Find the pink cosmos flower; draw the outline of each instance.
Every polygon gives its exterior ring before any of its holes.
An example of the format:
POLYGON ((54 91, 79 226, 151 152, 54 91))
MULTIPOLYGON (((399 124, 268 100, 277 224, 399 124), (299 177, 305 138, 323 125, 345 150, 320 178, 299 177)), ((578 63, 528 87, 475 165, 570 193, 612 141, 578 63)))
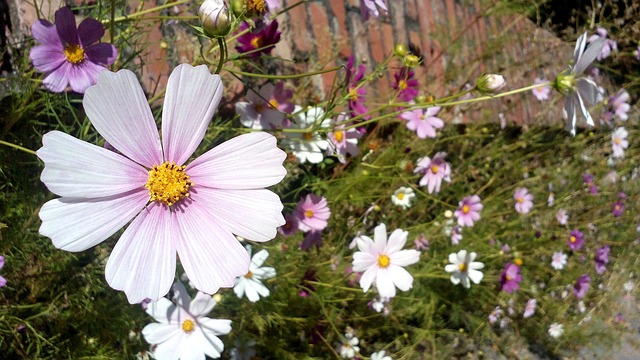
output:
POLYGON ((285 114, 278 109, 279 103, 275 98, 276 94, 273 84, 268 83, 261 87, 257 94, 254 90, 249 90, 246 97, 247 102, 237 102, 235 105, 236 112, 240 117, 240 121, 243 126, 256 130, 271 129, 275 129, 281 127, 285 114))
POLYGON ((183 63, 175 68, 168 81, 162 117, 162 141, 158 133, 154 119, 142 89, 134 73, 127 70, 101 73, 96 85, 87 90, 83 102, 88 117, 95 128, 117 152, 90 144, 58 131, 49 132, 43 136, 43 147, 36 153, 45 164, 41 179, 52 193, 61 196, 44 204, 39 213, 42 222, 40 233, 51 238, 56 247, 69 251, 83 251, 100 243, 130 223, 115 246, 106 264, 105 276, 111 287, 124 291, 132 304, 147 298, 157 300, 168 292, 174 279, 177 253, 188 277, 199 290, 213 295, 221 287, 232 287, 236 277, 245 275, 250 264, 248 254, 234 235, 260 242, 272 239, 276 234, 276 228, 284 223, 281 211, 283 207, 278 195, 263 188, 277 183, 287 174, 282 164, 286 154, 276 146, 276 139, 272 135, 258 132, 242 135, 223 143, 200 156, 188 165, 183 165, 191 157, 203 138, 222 96, 223 88, 219 75, 211 75, 205 65, 195 67, 183 63))
POLYGON ((612 134, 612 141, 613 157, 620 158, 624 157, 624 150, 630 145, 627 139, 628 133, 624 127, 618 127, 612 134))
POLYGON ((323 243, 322 235, 321 231, 317 230, 312 230, 305 233, 303 241, 299 245, 300 250, 309 251, 313 247, 320 248, 323 243))
MULTIPOLYGON (((4 277, 0 276, 0 288, 5 287, 7 283, 7 281, 4 277)), ((5 262, 5 258, 4 256, 0 256, 0 268, 1 270, 4 266, 5 262)))
POLYGON ((398 99, 408 102, 414 100, 418 95, 418 90, 419 84, 418 80, 414 78, 415 74, 413 70, 403 66, 399 71, 394 74, 395 81, 393 87, 394 89, 398 91, 398 99))
POLYGON ((584 244, 584 234, 578 230, 577 229, 570 231, 570 235, 568 239, 567 238, 567 243, 571 250, 578 250, 582 248, 584 244))
MULTIPOLYGON (((252 58, 257 57, 263 54, 270 54, 280 40, 281 38, 281 33, 278 29, 278 22, 274 19, 268 26, 260 26, 264 24, 258 24, 257 28, 238 37, 237 41, 236 50, 240 53, 252 58)), ((243 22, 238 30, 243 31, 250 28, 247 23, 243 22)))
POLYGON ((471 227, 474 225, 474 222, 480 219, 480 212, 483 208, 480 197, 477 194, 472 196, 464 197, 459 203, 459 208, 453 213, 457 217, 457 221, 460 227, 466 226, 471 227))
POLYGON ((578 278, 575 284, 574 283, 573 292, 575 297, 580 299, 584 297, 590 286, 591 278, 589 275, 585 274, 578 278))
POLYGON ((528 318, 534 315, 535 313, 536 308, 537 304, 537 300, 534 298, 528 300, 525 306, 525 310, 523 314, 523 318, 528 318))
MULTIPOLYGON (((365 86, 359 86, 364 76, 365 67, 362 63, 358 66, 356 72, 355 58, 352 54, 348 60, 346 67, 345 82, 347 85, 347 94, 349 101, 349 109, 352 116, 356 116, 366 114, 368 110, 364 103, 367 92, 365 86)), ((371 117, 367 115, 362 118, 367 119, 371 117)))
POLYGON ((400 118, 408 121, 406 125, 408 129, 416 132, 418 137, 422 139, 427 137, 432 138, 436 138, 436 129, 440 129, 444 126, 444 122, 436 116, 439 112, 441 108, 439 107, 432 107, 425 109, 418 109, 408 110, 400 114, 400 118))
POLYGON ((353 254, 353 271, 358 272, 364 271, 360 280, 360 285, 366 293, 375 280, 379 296, 392 298, 396 295, 396 287, 403 291, 407 291, 412 287, 413 277, 403 267, 419 262, 420 252, 416 250, 401 250, 406 242, 408 233, 400 229, 394 230, 387 240, 386 224, 379 224, 374 231, 374 241, 367 236, 361 235, 357 243, 359 251, 353 254))
POLYGON ((559 223, 564 226, 565 225, 567 224, 568 220, 568 215, 565 209, 559 209, 556 214, 556 218, 559 223))
MULTIPOLYGON (((327 148, 327 155, 336 155, 338 159, 341 163, 345 163, 347 155, 356 156, 359 152, 358 141, 363 135, 361 132, 354 128, 345 130, 345 128, 348 124, 342 124, 334 127, 333 131, 327 134, 330 144, 327 148)), ((336 122, 339 123, 344 122, 348 117, 344 114, 337 115, 336 122)))
POLYGON ((294 213, 298 221, 298 227, 300 230, 305 232, 310 231, 321 231, 327 226, 329 218, 331 214, 326 198, 313 194, 308 194, 305 198, 301 199, 298 203, 294 213))
POLYGON ((622 214, 625 208, 624 203, 621 201, 616 201, 613 206, 612 213, 614 216, 615 217, 620 217, 622 214))
POLYGON ((609 245, 605 245, 596 250, 594 260, 595 264, 596 272, 601 275, 606 271, 606 266, 609 262, 609 257, 610 249, 609 245))
POLYGON ((432 159, 427 156, 419 159, 416 168, 414 169, 414 173, 419 173, 424 175, 419 182, 419 186, 427 186, 428 191, 430 194, 434 192, 437 193, 440 191, 441 184, 443 180, 451 183, 450 173, 451 175, 451 168, 449 163, 444 160, 447 154, 446 152, 437 152, 433 159, 432 159))
MULTIPOLYGON (((538 101, 548 101, 552 90, 551 86, 540 86, 542 87, 537 87, 533 89, 532 90, 533 95, 535 96, 538 101)), ((548 83, 548 80, 539 78, 534 79, 534 85, 548 83)))
POLYGON ((285 224, 278 228, 278 232, 283 236, 287 237, 293 234, 299 230, 299 226, 297 217, 293 214, 289 214, 284 216, 285 222, 285 224))
POLYGON ((516 200, 515 207, 516 211, 521 214, 528 214, 533 207, 533 195, 529 194, 527 188, 516 188, 514 195, 514 199, 516 200))
POLYGON ((520 266, 509 262, 505 265, 505 269, 501 273, 500 278, 501 290, 510 293, 519 289, 519 284, 523 278, 520 272, 520 266))
POLYGON ((628 113, 630 109, 630 95, 626 90, 622 89, 615 94, 609 96, 603 109, 601 118, 603 122, 607 123, 611 122, 616 118, 622 121, 628 121, 628 113))
POLYGON ((82 21, 77 28, 74 15, 69 7, 63 7, 55 12, 55 25, 44 19, 40 19, 32 25, 32 36, 42 45, 34 46, 30 52, 30 59, 37 70, 46 74, 43 83, 48 89, 54 92, 62 92, 69 85, 74 92, 84 93, 87 88, 96 83, 99 74, 107 66, 114 63, 117 57, 117 50, 113 45, 99 42, 104 34, 104 29, 101 23, 95 19, 87 18, 82 21))

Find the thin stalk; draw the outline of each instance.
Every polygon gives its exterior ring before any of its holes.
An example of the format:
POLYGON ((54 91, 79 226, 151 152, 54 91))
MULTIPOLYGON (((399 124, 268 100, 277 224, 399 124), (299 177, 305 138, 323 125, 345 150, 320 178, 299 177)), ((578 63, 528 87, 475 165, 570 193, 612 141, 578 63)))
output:
POLYGON ((0 139, 0 144, 25 152, 32 155, 36 155, 36 151, 31 150, 21 146, 11 143, 1 140, 0 139))

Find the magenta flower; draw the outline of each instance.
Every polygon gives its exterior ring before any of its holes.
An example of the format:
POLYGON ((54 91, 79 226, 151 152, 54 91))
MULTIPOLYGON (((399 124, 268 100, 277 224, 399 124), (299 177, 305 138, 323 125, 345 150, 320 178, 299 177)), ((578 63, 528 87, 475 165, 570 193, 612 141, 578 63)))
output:
POLYGON ((474 222, 480 219, 480 212, 483 208, 480 197, 477 194, 472 196, 464 197, 459 203, 459 208, 453 213, 457 217, 457 221, 460 227, 466 226, 471 227, 474 225, 474 222))
POLYGON ((616 201, 613 206, 612 213, 614 216, 615 217, 620 217, 622 214, 625 208, 624 203, 621 201, 616 201))
POLYGON ((584 237, 583 233, 576 229, 570 232, 570 235, 568 239, 567 238, 567 243, 570 249, 575 251, 580 249, 583 247, 584 243, 584 237))
POLYGON ((516 201, 515 205, 515 209, 518 213, 523 214, 528 214, 533 207, 533 195, 530 194, 526 188, 517 188, 514 194, 514 198, 516 201))
POLYGON ((302 243, 300 243, 299 247, 301 250, 308 251, 314 246, 318 248, 322 247, 323 240, 321 235, 321 231, 317 230, 312 230, 305 233, 302 243))
POLYGON ((615 94, 608 97, 606 104, 606 106, 603 106, 602 115, 602 120, 607 123, 612 122, 616 118, 622 121, 628 121, 628 113, 630 109, 630 95, 626 90, 622 89, 615 94))
POLYGON ((305 198, 301 199, 298 203, 294 213, 298 221, 298 226, 300 230, 305 232, 310 231, 321 231, 327 226, 329 218, 331 214, 326 198, 313 194, 308 194, 305 198))
POLYGON ((599 193, 597 185, 596 186, 594 176, 588 173, 585 173, 583 177, 584 183, 588 186, 589 190, 592 195, 596 195, 599 193))
POLYGON ((518 265, 508 262, 505 265, 505 269, 501 273, 500 278, 501 290, 510 293, 519 289, 519 284, 523 278, 520 272, 521 268, 518 265))
POLYGON ((87 88, 96 83, 99 73, 115 62, 117 55, 117 50, 113 45, 99 42, 104 34, 104 29, 101 23, 95 19, 87 18, 82 21, 76 29, 75 14, 67 7, 63 7, 55 12, 55 25, 44 19, 40 19, 34 23, 31 29, 32 35, 41 45, 35 46, 30 50, 30 59, 37 70, 46 74, 43 83, 51 92, 62 92, 69 85, 74 92, 84 93, 87 88))
POLYGON ((220 287, 233 287, 236 277, 246 275, 250 260, 246 251, 234 235, 260 242, 271 240, 276 234, 276 228, 284 223, 281 201, 276 194, 264 188, 278 183, 287 173, 282 164, 286 154, 276 146, 276 138, 269 134, 258 132, 238 136, 206 152, 187 165, 183 165, 193 154, 203 138, 222 96, 223 88, 219 75, 211 75, 206 66, 193 67, 184 63, 174 69, 168 80, 162 118, 161 140, 150 108, 135 74, 127 70, 101 73, 96 85, 87 90, 82 104, 93 126, 117 152, 84 142, 56 130, 43 135, 43 147, 36 152, 45 165, 41 178, 50 191, 61 197, 45 203, 39 213, 42 223, 39 234, 50 237, 57 248, 74 252, 83 251, 100 243, 128 224, 107 261, 105 275, 110 287, 124 291, 132 304, 147 298, 157 300, 168 292, 174 280, 177 253, 187 276, 199 290, 213 295, 220 287))
POLYGON ((596 271, 599 274, 603 274, 606 270, 606 266, 609 262, 609 258, 610 248, 608 245, 605 245, 596 250, 595 255, 595 260, 594 258, 596 271))
POLYGON ((580 299, 584 297, 590 286, 591 279, 589 275, 585 274, 578 278, 573 288, 573 293, 575 297, 580 299))
MULTIPOLYGON (((240 53, 250 57, 257 57, 263 54, 270 54, 276 44, 280 41, 281 33, 278 29, 278 23, 275 19, 268 25, 260 30, 260 26, 257 28, 238 37, 237 41, 236 50, 240 53)), ((247 23, 242 23, 239 30, 243 31, 250 28, 247 23)))
MULTIPOLYGON (((4 277, 0 276, 0 288, 6 287, 7 281, 4 277)), ((0 268, 1 270, 4 266, 5 262, 5 257, 0 255, 0 268)))
MULTIPOLYGON (((551 86, 546 86, 537 87, 533 89, 532 88, 532 92, 538 101, 548 101, 552 90, 551 86)), ((534 85, 548 83, 548 80, 544 79, 536 78, 534 81, 534 85)))
POLYGON ((437 193, 440 191, 442 181, 451 182, 450 173, 451 175, 451 168, 449 163, 444 160, 447 154, 446 152, 437 152, 433 159, 429 158, 428 156, 418 159, 417 165, 413 173, 418 173, 423 175, 419 182, 419 186, 427 186, 427 189, 430 194, 434 192, 437 193))
MULTIPOLYGON (((368 110, 364 103, 367 92, 365 86, 358 86, 364 76, 365 66, 361 64, 357 67, 357 73, 355 66, 355 59, 353 55, 351 55, 348 60, 346 67, 345 83, 347 84, 347 94, 349 101, 349 109, 351 113, 351 116, 356 116, 366 114, 368 110)), ((370 115, 366 115, 362 119, 369 119, 370 115)))
POLYGON ((285 222, 285 224, 279 227, 278 231, 281 235, 286 237, 291 235, 293 234, 299 230, 299 225, 297 217, 293 214, 289 214, 284 216, 285 222))
POLYGON ((418 80, 414 78, 415 74, 414 71, 406 67, 402 67, 400 71, 394 74, 395 82, 393 88, 398 91, 398 99, 408 102, 414 100, 418 95, 418 90, 419 84, 418 80))
POLYGON ((426 109, 414 109, 405 111, 398 116, 407 121, 406 127, 410 130, 416 132, 418 137, 422 139, 429 137, 430 138, 436 138, 436 129, 440 129, 444 126, 444 122, 436 116, 439 112, 441 108, 439 107, 431 107, 426 109))

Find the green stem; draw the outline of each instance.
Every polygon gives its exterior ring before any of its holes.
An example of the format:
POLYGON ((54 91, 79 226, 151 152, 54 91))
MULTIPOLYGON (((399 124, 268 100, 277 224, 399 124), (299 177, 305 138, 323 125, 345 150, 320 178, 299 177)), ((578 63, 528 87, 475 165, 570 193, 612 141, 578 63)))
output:
MULTIPOLYGON (((122 16, 108 20, 103 20, 100 22, 105 23, 111 21, 111 24, 124 21, 131 20, 135 19, 144 15, 150 13, 172 7, 178 5, 184 4, 192 1, 190 0, 177 0, 179 1, 169 3, 144 10, 131 14, 122 16)), ((111 10, 115 12, 115 9, 111 10)))
POLYGON ((0 144, 25 152, 32 155, 36 155, 36 151, 31 150, 15 144, 0 140, 0 144))
POLYGON ((331 72, 339 70, 343 66, 339 66, 331 68, 321 70, 314 72, 301 74, 289 75, 278 75, 258 74, 245 72, 228 68, 221 68, 224 70, 234 74, 250 77, 264 78, 271 79, 295 79, 307 77, 331 72))
POLYGON ((112 0, 111 3, 110 23, 110 43, 115 46, 114 42, 115 26, 115 4, 116 0, 112 0))
POLYGON ((226 58, 226 53, 225 48, 226 48, 225 44, 225 40, 223 37, 219 37, 217 38, 220 51, 219 60, 215 73, 215 74, 219 74, 226 58))

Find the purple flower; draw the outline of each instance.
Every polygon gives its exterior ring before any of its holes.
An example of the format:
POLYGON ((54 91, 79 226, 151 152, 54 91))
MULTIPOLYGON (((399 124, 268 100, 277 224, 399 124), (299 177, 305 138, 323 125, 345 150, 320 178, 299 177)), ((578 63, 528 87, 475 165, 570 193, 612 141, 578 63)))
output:
POLYGON ((436 116, 439 112, 441 108, 439 107, 431 107, 426 109, 414 109, 405 111, 398 116, 407 121, 406 125, 409 130, 416 132, 418 137, 422 139, 429 137, 430 138, 436 138, 436 129, 440 129, 444 126, 444 122, 436 116))
POLYGON ((609 260, 610 247, 607 245, 605 245, 596 250, 595 255, 595 267, 598 274, 602 274, 604 273, 606 269, 606 265, 608 264, 609 260))
POLYGON ((395 80, 393 87, 396 90, 398 90, 398 98, 404 101, 410 101, 417 97, 419 84, 418 80, 414 79, 415 74, 414 71, 406 67, 402 67, 400 71, 394 74, 395 80))
MULTIPOLYGON (((549 99, 552 90, 551 86, 546 85, 546 86, 537 87, 533 89, 532 88, 532 92, 538 101, 545 101, 549 99)), ((548 80, 544 79, 536 78, 534 81, 534 85, 548 83, 548 80)))
POLYGON ((67 6, 55 11, 55 25, 44 19, 40 19, 34 23, 31 30, 33 37, 42 45, 34 46, 30 52, 30 59, 37 70, 46 74, 43 83, 51 92, 62 92, 69 85, 74 92, 84 93, 87 88, 96 83, 99 73, 104 70, 106 66, 114 63, 117 56, 117 50, 112 44, 98 42, 104 34, 104 29, 101 23, 95 19, 87 18, 82 21, 76 29, 75 15, 67 6))
POLYGON ((452 245, 456 245, 459 244, 463 237, 462 234, 462 228, 458 226, 457 226, 453 228, 451 232, 451 241, 452 245))
MULTIPOLYGON (((356 116, 366 114, 368 110, 364 103, 367 92, 365 86, 358 86, 364 76, 365 66, 361 64, 357 67, 357 73, 356 71, 354 55, 351 55, 348 60, 346 67, 345 81, 347 84, 347 94, 349 101, 349 109, 352 116, 356 116)), ((367 115, 362 118, 367 119, 371 117, 367 115)))
POLYGON ((523 314, 523 318, 528 318, 534 315, 535 313, 536 308, 537 304, 537 300, 534 298, 529 300, 525 306, 525 310, 523 314))
POLYGON ((584 244, 584 237, 583 233, 576 229, 570 232, 570 235, 568 239, 567 238, 567 243, 571 250, 577 250, 581 249, 584 244))
POLYGON ((491 313, 488 317, 490 324, 494 324, 500 319, 503 314, 503 310, 499 307, 501 306, 496 306, 496 307, 491 313))
POLYGON ((603 122, 612 122, 616 118, 622 121, 628 121, 628 113, 630 109, 630 95, 626 90, 622 89, 615 94, 610 96, 609 97, 604 107, 603 108, 601 118, 603 122))
POLYGON ((558 222, 562 225, 566 225, 568 221, 568 215, 565 209, 559 209, 556 214, 556 218, 558 222))
POLYGON ((308 194, 305 198, 300 200, 297 205, 294 214, 299 222, 298 226, 301 231, 321 231, 327 226, 329 218, 331 214, 326 198, 313 194, 308 194))
POLYGON ((594 181, 594 177, 590 174, 589 173, 585 173, 583 177, 584 181, 584 183, 588 186, 589 190, 592 195, 596 195, 599 193, 596 185, 594 181))
POLYGON ((386 3, 386 0, 360 0, 360 9, 361 17, 363 22, 367 21, 371 17, 379 17, 378 7, 383 10, 384 14, 387 14, 388 10, 386 3))
POLYGON ((305 232, 303 242, 299 246, 300 250, 308 251, 314 246, 320 248, 323 242, 321 234, 321 231, 315 230, 305 232))
POLYGON ((577 280, 573 287, 573 293, 575 297, 580 299, 584 297, 589 288, 591 280, 590 276, 586 274, 580 276, 577 280))
POLYGON ((529 193, 527 188, 517 188, 514 194, 514 198, 516 201, 515 205, 515 209, 518 213, 523 214, 528 214, 533 207, 533 196, 529 193))
MULTIPOLYGON (((249 57, 257 57, 263 54, 269 54, 280 40, 281 36, 281 32, 278 29, 278 24, 277 20, 273 20, 269 25, 263 28, 258 27, 252 31, 250 31, 238 37, 237 41, 236 50, 241 53, 249 57)), ((249 29, 249 25, 243 22, 239 30, 242 31, 249 29)))
POLYGON ((289 214, 284 217, 285 221, 284 225, 278 228, 278 232, 283 236, 287 237, 293 234, 299 230, 299 225, 297 217, 293 214, 289 214))
POLYGON ((457 218, 458 224, 463 227, 465 226, 472 227, 475 221, 478 221, 480 218, 480 212, 483 208, 480 197, 477 194, 472 196, 464 197, 459 203, 459 208, 453 213, 457 218))
MULTIPOLYGON (((5 287, 7 283, 7 281, 4 277, 0 276, 0 288, 5 287)), ((5 262, 5 257, 0 255, 0 268, 1 270, 4 266, 5 262)))
POLYGON ((613 206, 612 213, 614 216, 615 217, 620 217, 625 209, 624 204, 622 201, 616 201, 613 206))
POLYGON ((597 27, 597 34, 591 35, 587 40, 588 43, 591 43, 599 39, 605 40, 604 44, 596 58, 599 62, 600 61, 606 58, 610 55, 612 51, 617 51, 617 42, 608 38, 608 34, 607 30, 601 27, 597 27))
POLYGON ((505 269, 501 273, 500 278, 501 290, 510 293, 519 289, 519 284, 523 278, 520 272, 521 268, 518 265, 508 262, 505 265, 505 269))
POLYGON ((417 165, 413 173, 419 173, 424 175, 419 182, 419 186, 427 186, 428 194, 437 193, 440 191, 441 184, 443 180, 451 183, 450 173, 451 175, 451 168, 449 163, 444 160, 447 154, 446 152, 437 152, 433 159, 429 158, 428 156, 418 159, 417 165))
POLYGON ((421 233, 414 241, 414 243, 416 250, 425 250, 429 248, 429 240, 421 233))

